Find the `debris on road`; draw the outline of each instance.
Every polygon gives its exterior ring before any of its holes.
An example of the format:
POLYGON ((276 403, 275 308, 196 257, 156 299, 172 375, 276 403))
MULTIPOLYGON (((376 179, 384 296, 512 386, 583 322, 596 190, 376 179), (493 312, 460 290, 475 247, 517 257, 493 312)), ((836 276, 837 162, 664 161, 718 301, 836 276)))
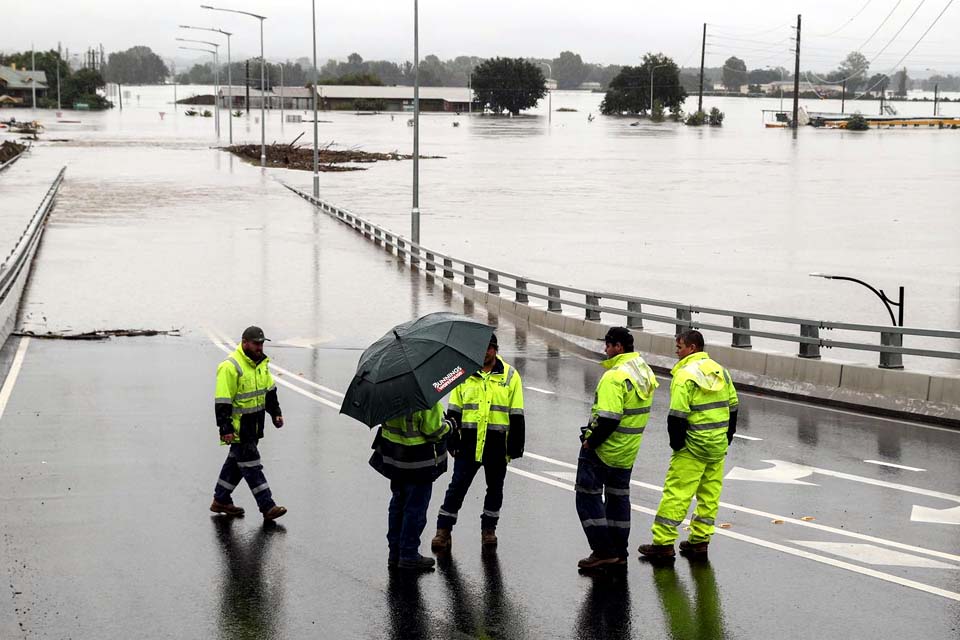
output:
POLYGON ((39 339, 58 340, 86 340, 90 341, 101 340, 106 340, 112 337, 148 337, 162 335, 180 337, 180 329, 166 330, 138 329, 119 329, 117 330, 99 330, 72 334, 66 333, 36 333, 32 331, 16 332, 14 335, 39 339))
MULTIPOLYGON (((362 151, 354 148, 340 150, 331 148, 335 145, 331 142, 320 147, 318 151, 319 159, 319 171, 324 172, 351 171, 365 170, 365 167, 343 166, 349 164, 366 164, 382 161, 411 160, 413 156, 395 151, 387 153, 362 151)), ((275 142, 266 146, 266 160, 268 166, 309 171, 313 171, 313 146, 301 146, 295 144, 299 137, 289 144, 279 144, 275 142)), ((245 144, 224 147, 224 149, 242 158, 255 163, 260 163, 261 144, 245 144)), ((426 156, 421 155, 420 159, 442 159, 442 156, 426 156)))
POLYGON ((11 140, 5 140, 0 146, 0 163, 4 163, 23 152, 27 147, 27 146, 11 140))

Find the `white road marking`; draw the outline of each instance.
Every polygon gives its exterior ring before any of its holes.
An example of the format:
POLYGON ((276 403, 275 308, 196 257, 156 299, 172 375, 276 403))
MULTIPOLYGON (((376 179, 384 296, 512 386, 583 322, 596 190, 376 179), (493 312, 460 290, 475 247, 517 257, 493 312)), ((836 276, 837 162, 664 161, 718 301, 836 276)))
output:
POLYGON ((331 340, 330 338, 318 337, 305 337, 297 336, 275 342, 274 345, 279 345, 304 349, 310 349, 331 340))
POLYGON ((764 440, 762 438, 749 436, 737 433, 735 433, 734 436, 735 438, 739 438, 751 441, 760 441, 764 440))
POLYGON ((839 556, 874 566, 892 566, 960 570, 960 567, 926 558, 922 558, 868 544, 796 540, 790 540, 791 543, 810 548, 833 555, 839 556))
MULTIPOLYGON (((725 529, 717 529, 715 535, 727 537, 744 542, 853 572, 960 602, 960 593, 953 592, 943 589, 865 567, 858 566, 847 562, 826 557, 777 543, 771 542, 725 529)), ((575 486, 557 480, 512 467, 507 467, 509 472, 569 491, 575 491, 575 486)), ((655 510, 631 503, 631 510, 655 516, 655 510)), ((690 523, 687 519, 683 523, 690 523)))
POLYGON ((889 467, 905 470, 920 472, 926 471, 926 469, 897 464, 881 461, 867 459, 863 462, 877 465, 889 467))
POLYGON ((525 386, 526 389, 537 392, 549 395, 553 395, 556 393, 555 392, 535 387, 529 386, 525 386))
POLYGON ((728 472, 725 477, 726 481, 734 480, 802 485, 819 486, 815 483, 807 482, 798 479, 811 475, 812 471, 809 467, 788 462, 776 461, 773 467, 757 470, 748 469, 741 467, 735 467, 728 472))
POLYGON ((943 524, 960 525, 960 506, 940 510, 913 504, 911 515, 911 521, 929 523, 943 524))
POLYGON ((26 351, 30 341, 30 337, 23 337, 20 341, 9 371, 2 388, 0 388, 0 418, 2 418, 6 407, 15 385, 24 360, 26 351))
MULTIPOLYGON (((936 550, 928 549, 834 527, 815 522, 806 521, 722 501, 718 504, 723 508, 756 516, 769 520, 778 519, 788 523, 854 539, 883 545, 914 553, 918 553, 960 563, 960 556, 936 550)), ((525 452, 524 457, 539 460, 569 469, 577 469, 576 465, 530 452, 525 452)), ((658 493, 662 493, 662 486, 634 480, 630 480, 632 485, 647 489, 658 493)))
POLYGON ((828 476, 897 490, 956 502, 960 502, 960 496, 952 494, 896 483, 820 468, 807 466, 779 460, 762 460, 775 466, 771 468, 758 470, 753 470, 736 467, 728 473, 727 479, 773 482, 783 482, 791 484, 814 484, 800 481, 796 478, 809 476, 815 473, 828 476))

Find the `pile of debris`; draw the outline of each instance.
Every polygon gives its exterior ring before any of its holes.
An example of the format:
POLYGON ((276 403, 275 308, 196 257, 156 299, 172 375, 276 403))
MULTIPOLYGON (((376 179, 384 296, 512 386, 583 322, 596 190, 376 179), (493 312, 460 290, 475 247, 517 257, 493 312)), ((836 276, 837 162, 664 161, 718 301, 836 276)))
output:
POLYGON ((11 140, 5 140, 0 146, 0 163, 5 163, 23 152, 26 148, 26 146, 11 140))
MULTIPOLYGON (((365 167, 351 166, 346 165, 364 164, 385 161, 411 160, 413 156, 395 151, 387 153, 367 152, 354 148, 339 150, 333 148, 334 143, 330 142, 318 148, 319 162, 319 171, 324 172, 355 171, 365 170, 365 167)), ((268 166, 282 168, 313 171, 313 147, 297 145, 299 137, 289 144, 279 144, 275 142, 266 146, 266 161, 268 166)), ((226 147, 225 149, 247 160, 259 164, 261 155, 261 146, 257 144, 245 144, 226 147)), ((442 159, 442 156, 426 156, 421 155, 420 159, 442 159)))

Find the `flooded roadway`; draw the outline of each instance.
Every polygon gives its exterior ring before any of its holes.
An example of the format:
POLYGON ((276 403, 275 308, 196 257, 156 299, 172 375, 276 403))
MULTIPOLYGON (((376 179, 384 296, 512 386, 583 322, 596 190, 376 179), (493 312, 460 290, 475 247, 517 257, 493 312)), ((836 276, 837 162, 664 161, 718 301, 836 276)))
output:
MULTIPOLYGON (((960 628, 960 525, 948 522, 960 499, 960 432, 866 417, 744 394, 741 433, 729 455, 719 530, 707 565, 679 559, 671 570, 631 559, 624 576, 593 579, 576 574, 576 559, 588 554, 571 493, 579 427, 586 418, 598 374, 596 346, 570 342, 473 306, 407 269, 300 200, 259 170, 215 151, 164 146, 151 151, 152 162, 137 162, 135 149, 88 145, 35 154, 23 166, 71 165, 25 296, 21 326, 39 332, 131 328, 179 329, 183 336, 86 342, 10 340, 0 357, 5 370, 18 347, 24 358, 0 419, 0 482, 5 487, 0 525, 0 565, 10 584, 0 594, 0 636, 14 638, 150 637, 291 638, 297 637, 704 638, 808 637, 955 638, 960 628), (496 555, 480 553, 481 482, 467 496, 451 559, 420 579, 399 579, 386 571, 386 482, 366 465, 372 433, 336 411, 361 349, 395 323, 442 308, 462 311, 497 325, 502 355, 524 374, 528 421, 527 455, 510 466, 496 555), (223 453, 216 443, 212 403, 214 369, 243 327, 255 322, 267 329, 273 362, 282 368, 280 398, 288 425, 262 442, 265 470, 277 499, 291 510, 275 527, 263 527, 244 486, 235 495, 250 516, 229 522, 206 511, 223 453)), ((661 387, 634 474, 632 548, 646 540, 668 460, 665 386, 661 387)), ((449 473, 436 483, 426 535, 428 539, 449 473)))

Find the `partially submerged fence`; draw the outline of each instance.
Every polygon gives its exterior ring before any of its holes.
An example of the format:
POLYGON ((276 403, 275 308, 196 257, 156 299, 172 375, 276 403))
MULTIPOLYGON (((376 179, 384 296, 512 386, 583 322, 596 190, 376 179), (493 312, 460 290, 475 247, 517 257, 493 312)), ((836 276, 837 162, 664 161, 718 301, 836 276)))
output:
POLYGON ((903 355, 942 359, 960 360, 960 331, 860 324, 809 319, 739 311, 569 287, 503 271, 446 255, 420 245, 346 210, 311 196, 289 185, 285 186, 327 214, 350 226, 369 240, 405 261, 453 281, 459 278, 463 285, 470 287, 484 286, 489 294, 501 296, 508 291, 518 303, 529 304, 531 299, 545 301, 547 311, 560 314, 567 308, 581 309, 585 320, 601 321, 601 313, 622 317, 626 326, 640 330, 644 328, 644 321, 673 326, 676 333, 687 328, 702 329, 731 335, 731 348, 752 349, 752 338, 760 338, 795 345, 797 356, 804 359, 819 359, 823 349, 844 349, 879 353, 879 367, 887 369, 903 369, 903 355), (938 342, 935 348, 904 347, 905 336, 922 337, 938 342), (857 336, 865 336, 864 341, 826 338, 823 331, 843 330, 857 336))
POLYGON ((63 167, 59 172, 10 252, 0 264, 0 347, 4 344, 12 329, 15 322, 21 294, 29 273, 32 260, 40 241, 45 224, 64 176, 67 167, 63 167))

